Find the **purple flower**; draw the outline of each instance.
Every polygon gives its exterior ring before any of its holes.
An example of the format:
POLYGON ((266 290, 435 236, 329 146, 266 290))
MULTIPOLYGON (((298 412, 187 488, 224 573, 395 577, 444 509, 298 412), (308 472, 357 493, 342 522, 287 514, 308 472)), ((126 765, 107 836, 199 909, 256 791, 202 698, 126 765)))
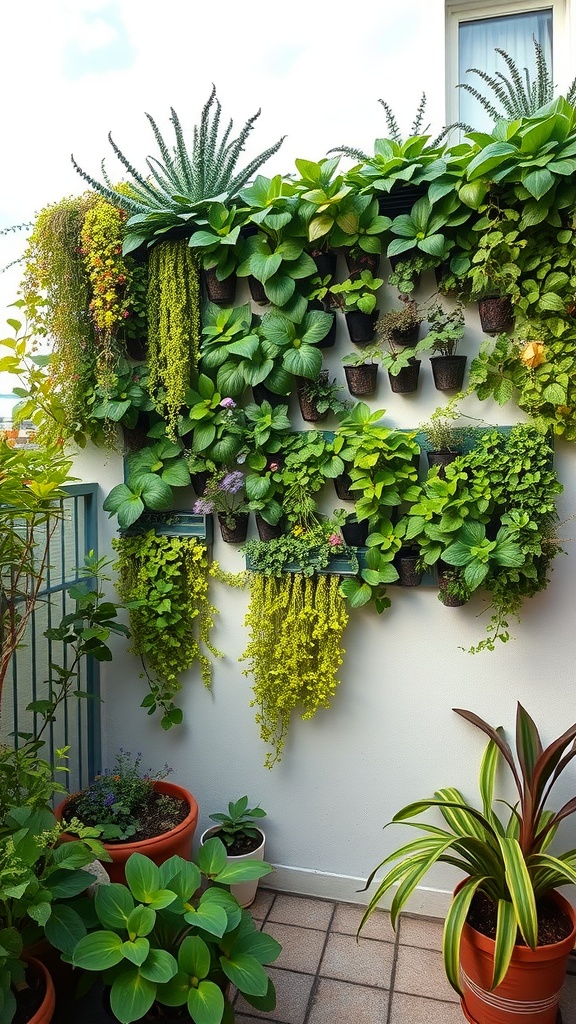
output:
POLYGON ((232 409, 236 407, 235 401, 231 397, 227 397, 222 399, 220 403, 219 403, 222 408, 227 409, 232 409))
POLYGON ((115 797, 114 793, 108 793, 105 798, 104 801, 104 806, 107 807, 111 807, 115 802, 115 797))
POLYGON ((236 494, 241 490, 244 484, 244 477, 242 472, 238 470, 227 473, 220 482, 220 490, 221 490, 230 494, 236 494))
POLYGON ((214 505, 209 499, 205 498, 200 498, 196 500, 193 506, 193 512, 196 514, 200 514, 204 515, 211 514, 214 510, 214 505))

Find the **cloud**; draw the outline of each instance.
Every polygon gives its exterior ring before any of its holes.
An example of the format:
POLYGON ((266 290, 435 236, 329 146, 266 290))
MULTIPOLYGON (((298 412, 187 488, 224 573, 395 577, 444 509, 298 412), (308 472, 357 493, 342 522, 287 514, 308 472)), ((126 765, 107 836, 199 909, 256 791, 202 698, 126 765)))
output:
POLYGON ((88 10, 76 12, 75 28, 65 46, 63 53, 63 72, 66 79, 76 79, 89 74, 105 74, 109 72, 130 67, 134 62, 136 54, 130 42, 129 35, 117 3, 102 5, 91 4, 88 10))

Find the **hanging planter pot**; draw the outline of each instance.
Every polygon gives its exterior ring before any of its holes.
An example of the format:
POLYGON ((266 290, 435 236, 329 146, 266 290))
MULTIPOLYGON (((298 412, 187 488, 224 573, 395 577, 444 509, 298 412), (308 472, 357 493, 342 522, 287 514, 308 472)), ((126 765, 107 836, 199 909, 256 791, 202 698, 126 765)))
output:
POLYGON ((423 576, 422 571, 418 569, 418 562, 420 555, 418 551, 410 548, 406 548, 400 550, 394 561, 395 566, 399 576, 399 585, 407 587, 417 586, 421 584, 423 576))
POLYGON ((374 395, 377 389, 378 367, 378 363, 366 363, 355 366, 348 365, 344 366, 344 371, 349 392, 352 396, 359 397, 374 395))
POLYGON ((270 302, 265 291, 264 286, 260 281, 251 275, 248 278, 249 288, 252 299, 259 305, 266 305, 270 302))
POLYGON ((437 576, 439 591, 439 597, 442 604, 447 607, 459 607, 464 606, 467 602, 467 598, 457 596, 457 594, 450 593, 450 584, 454 578, 455 574, 455 568, 439 561, 437 565, 437 576))
POLYGON ((402 394, 413 393, 417 391, 418 387, 421 361, 416 359, 410 359, 410 365, 401 368, 395 376, 388 371, 391 390, 395 393, 402 394))
POLYGON ((249 520, 249 512, 235 514, 234 525, 230 526, 226 523, 226 519, 225 515, 219 513, 218 518, 222 539, 227 543, 241 543, 246 540, 249 520))
POLYGON ((414 346, 418 343, 421 324, 419 323, 406 330, 393 329, 391 333, 391 342, 402 347, 414 346))
POLYGON ((336 273, 337 265, 337 251, 328 249, 330 250, 323 250, 311 251, 310 255, 315 264, 319 276, 324 279, 328 276, 332 279, 336 273))
POLYGON ((356 497, 355 493, 350 491, 350 486, 352 482, 350 475, 345 471, 333 480, 337 497, 343 501, 355 501, 356 497))
POLYGON ((346 263, 350 278, 353 280, 358 278, 364 270, 370 271, 374 277, 378 277, 381 259, 380 254, 368 253, 361 251, 352 254, 351 250, 347 250, 345 256, 346 263))
POLYGON ((220 306, 234 305, 237 283, 236 273, 233 273, 223 280, 218 279, 215 268, 211 268, 203 271, 203 278, 206 291, 209 301, 220 306))
POLYGON ((210 474, 206 471, 200 471, 202 472, 191 473, 191 482, 197 497, 201 497, 204 495, 207 482, 210 474))
POLYGON ((260 540, 268 541, 280 537, 283 532, 283 526, 281 522, 277 524, 271 524, 264 520, 259 513, 255 513, 255 520, 258 533, 260 540))
POLYGON ((145 362, 148 354, 148 339, 143 337, 144 338, 127 338, 125 342, 126 351, 129 357, 137 362, 145 362))
POLYGON ((365 313, 360 310, 352 310, 345 313, 345 318, 348 331, 351 342, 358 345, 362 345, 370 343, 374 339, 375 324, 380 311, 374 309, 372 313, 365 313))
POLYGON ((344 539, 347 544, 353 547, 361 547, 365 545, 368 536, 369 528, 369 524, 368 520, 358 521, 355 516, 351 516, 341 527, 341 531, 344 539))
POLYGON ((297 378, 297 390, 298 400, 302 417, 307 422, 320 422, 326 419, 328 415, 327 411, 323 413, 319 412, 316 402, 308 393, 307 386, 310 383, 304 378, 297 378))
POLYGON ((261 405, 263 401, 268 401, 272 407, 276 407, 282 404, 288 404, 289 400, 289 396, 285 395, 280 395, 269 390, 264 383, 259 383, 261 384, 252 385, 252 393, 255 404, 261 405))
POLYGON ((467 359, 467 357, 462 355, 442 355, 430 357, 434 382, 436 389, 440 391, 461 390, 463 383, 467 359))
POLYGON ((428 194, 428 185, 395 185, 390 192, 380 195, 378 199, 379 214, 393 219, 402 214, 410 214, 415 203, 421 198, 428 194))
POLYGON ((510 298, 506 296, 493 296, 491 297, 485 297, 478 300, 478 308, 482 330, 488 334, 495 334, 507 331, 513 326, 514 321, 513 308, 510 298))
POLYGON ((333 347, 336 341, 337 323, 336 314, 327 309, 322 311, 327 312, 332 316, 332 324, 326 336, 317 343, 317 347, 320 349, 325 349, 333 347))
POLYGON ((436 466, 440 467, 438 475, 442 478, 444 478, 444 468, 455 460, 461 453, 457 451, 446 450, 426 451, 429 468, 436 466))

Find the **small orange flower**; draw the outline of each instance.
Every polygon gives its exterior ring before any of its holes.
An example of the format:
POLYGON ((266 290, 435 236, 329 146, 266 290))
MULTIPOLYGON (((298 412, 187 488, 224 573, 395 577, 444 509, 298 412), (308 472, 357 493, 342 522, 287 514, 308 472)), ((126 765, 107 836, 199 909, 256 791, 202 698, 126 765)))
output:
POLYGON ((520 359, 526 366, 533 369, 546 361, 546 355, 544 343, 535 341, 527 343, 520 353, 520 359))

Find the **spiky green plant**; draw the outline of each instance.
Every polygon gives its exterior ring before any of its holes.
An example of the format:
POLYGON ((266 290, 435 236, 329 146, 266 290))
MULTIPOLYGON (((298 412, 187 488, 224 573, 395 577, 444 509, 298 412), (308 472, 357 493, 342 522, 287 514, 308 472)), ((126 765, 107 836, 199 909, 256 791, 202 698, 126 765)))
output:
POLYGON ((154 119, 147 113, 160 154, 160 159, 150 156, 146 158, 147 172, 140 174, 125 156, 109 133, 108 138, 115 154, 130 176, 125 188, 114 187, 102 160, 102 182, 96 180, 80 168, 72 155, 73 166, 85 181, 112 202, 130 214, 124 248, 125 253, 144 243, 153 244, 156 240, 177 229, 180 236, 192 234, 197 216, 206 202, 217 198, 224 202, 233 199, 254 174, 281 146, 284 137, 253 159, 241 170, 237 170, 238 161, 261 110, 248 119, 237 137, 231 139, 233 120, 221 131, 221 106, 214 87, 202 110, 200 124, 194 127, 192 147, 188 149, 179 117, 172 107, 170 119, 174 127, 175 145, 171 149, 166 143, 154 119))
MULTIPOLYGON (((378 102, 383 106, 388 132, 388 140, 400 147, 404 147, 404 140, 395 115, 391 107, 384 99, 380 98, 378 102)), ((423 92, 419 102, 409 134, 408 139, 427 133, 430 125, 422 128, 427 102, 426 94, 423 92)), ((331 148, 328 152, 335 152, 359 160, 368 161, 373 159, 370 155, 357 148, 345 146, 331 148)), ((431 149, 439 146, 446 133, 446 128, 430 143, 431 149)))
MULTIPOLYGON (((492 75, 483 70, 475 68, 467 69, 467 73, 478 75, 489 87, 502 106, 499 110, 493 100, 469 83, 460 83, 456 86, 476 98, 494 122, 504 118, 512 120, 521 117, 529 117, 554 98, 555 87, 540 43, 533 37, 536 66, 535 75, 532 79, 529 71, 526 67, 521 70, 509 54, 504 50, 498 47, 494 50, 503 58, 510 75, 498 70, 492 75)), ((572 82, 565 96, 572 105, 576 100, 576 77, 572 82)))

